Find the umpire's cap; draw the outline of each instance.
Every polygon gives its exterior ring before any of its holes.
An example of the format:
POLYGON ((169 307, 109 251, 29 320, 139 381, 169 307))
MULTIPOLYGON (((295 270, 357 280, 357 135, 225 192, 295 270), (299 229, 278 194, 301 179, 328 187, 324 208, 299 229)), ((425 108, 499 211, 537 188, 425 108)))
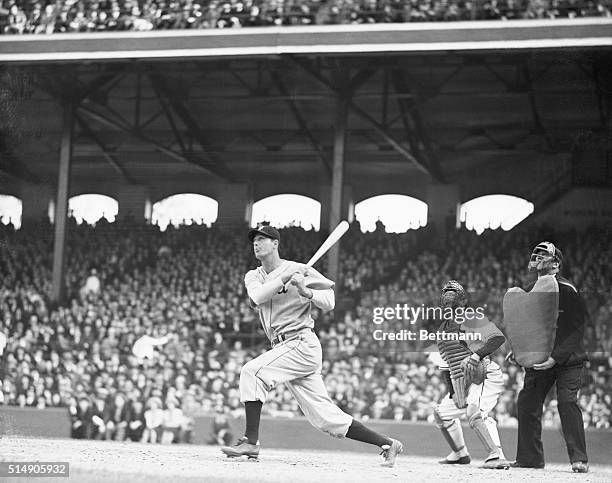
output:
POLYGON ((545 241, 538 244, 534 249, 532 253, 532 257, 535 255, 546 256, 546 255, 550 256, 554 258, 561 264, 563 263, 563 254, 559 248, 555 246, 552 242, 545 241))
POLYGON ((248 239, 251 243, 257 234, 259 234, 269 238, 281 241, 280 240, 280 235, 278 231, 273 227, 268 225, 264 225, 256 228, 252 228, 248 233, 248 239))

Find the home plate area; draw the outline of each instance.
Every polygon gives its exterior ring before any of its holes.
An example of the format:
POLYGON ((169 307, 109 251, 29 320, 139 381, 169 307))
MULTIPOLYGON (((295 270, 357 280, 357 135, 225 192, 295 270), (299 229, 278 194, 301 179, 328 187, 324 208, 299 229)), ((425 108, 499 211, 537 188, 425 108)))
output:
POLYGON ((433 483, 439 481, 487 481, 537 481, 612 482, 612 467, 594 465, 588 474, 572 474, 569 465, 551 464, 544 470, 517 469, 503 470, 489 470, 478 468, 482 461, 476 461, 467 466, 444 466, 437 464, 437 458, 410 456, 409 443, 404 445, 408 453, 400 456, 394 468, 381 467, 382 458, 375 452, 363 453, 324 451, 263 449, 258 461, 228 458, 221 454, 219 447, 188 445, 152 445, 103 441, 6 437, 0 438, 0 460, 5 461, 69 462, 70 478, 47 478, 10 477, 2 480, 12 482, 26 481, 89 482, 210 482, 326 482, 425 481, 433 483))

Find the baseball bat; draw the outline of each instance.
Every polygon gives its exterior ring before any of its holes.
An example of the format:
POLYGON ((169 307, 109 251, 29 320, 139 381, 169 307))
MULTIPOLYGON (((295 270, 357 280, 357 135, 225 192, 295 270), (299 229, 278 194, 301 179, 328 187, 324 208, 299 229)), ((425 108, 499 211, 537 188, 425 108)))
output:
POLYGON ((339 241, 342 236, 346 233, 349 228, 349 223, 343 219, 327 238, 313 256, 309 260, 306 265, 308 267, 312 267, 318 260, 324 256, 331 247, 339 241))

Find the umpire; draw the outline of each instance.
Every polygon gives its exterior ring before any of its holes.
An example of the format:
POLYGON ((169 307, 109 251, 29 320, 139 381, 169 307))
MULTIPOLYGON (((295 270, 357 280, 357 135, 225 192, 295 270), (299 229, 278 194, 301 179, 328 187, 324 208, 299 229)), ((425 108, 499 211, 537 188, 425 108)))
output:
POLYGON ((562 253, 551 241, 538 244, 532 253, 529 264, 529 271, 537 271, 538 277, 546 275, 554 275, 559 285, 559 313, 553 350, 548 359, 525 370, 524 386, 518 396, 517 408, 518 416, 518 441, 516 461, 511 466, 518 467, 543 468, 545 464, 541 437, 543 404, 548 393, 556 381, 558 408, 562 429, 573 472, 584 473, 589 471, 582 414, 577 399, 584 364, 587 359, 583 339, 587 317, 585 305, 575 286, 559 274, 563 259, 562 253))

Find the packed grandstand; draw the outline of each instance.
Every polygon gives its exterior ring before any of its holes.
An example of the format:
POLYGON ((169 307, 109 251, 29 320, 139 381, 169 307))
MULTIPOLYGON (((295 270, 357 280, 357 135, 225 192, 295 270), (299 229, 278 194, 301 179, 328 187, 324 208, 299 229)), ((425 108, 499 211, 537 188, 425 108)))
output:
MULTIPOLYGON (((0 329, 8 338, 0 374, 2 381, 0 404, 41 408, 59 405, 70 409, 73 437, 160 442, 190 441, 194 416, 217 414, 214 430, 221 439, 229 437, 227 419, 242 414, 238 388, 239 372, 244 362, 267 346, 255 313, 249 306, 242 281, 245 272, 257 264, 245 236, 246 226, 182 226, 161 232, 157 226, 99 222, 96 227, 72 222, 68 232, 67 301, 57 307, 49 302, 53 232, 50 224, 22 228, 0 227, 0 329), (158 347, 156 357, 141 360, 131 353, 134 342, 143 335, 168 336, 170 342, 158 347)), ((355 417, 432 422, 432 409, 444 392, 435 362, 426 351, 384 351, 371 342, 372 307, 408 302, 414 305, 437 303, 441 285, 450 278, 462 281, 470 291, 471 303, 485 306, 491 319, 503 328, 501 301, 507 287, 526 284, 526 266, 531 247, 542 239, 552 239, 563 249, 567 263, 563 271, 584 293, 590 316, 586 337, 590 360, 580 398, 585 427, 608 428, 612 425, 611 366, 612 237, 608 231, 556 232, 546 228, 517 228, 509 232, 490 230, 479 236, 469 231, 452 231, 443 241, 428 227, 401 234, 387 234, 380 224, 375 232, 363 234, 355 221, 342 243, 341 272, 342 295, 334 312, 318 315, 316 325, 324 350, 324 378, 331 397, 355 417)), ((494 413, 500 425, 516 425, 516 395, 522 384, 522 370, 505 362, 503 351, 495 355, 503 367, 507 386, 494 413)), ((291 226, 281 231, 283 257, 305 261, 321 241, 322 233, 291 226)), ((301 414, 296 402, 282 386, 274 391, 264 409, 269 414, 293 417, 301 414)), ((546 403, 544 426, 556 426, 559 420, 553 392, 546 403)))
POLYGON ((100 32, 121 30, 144 31, 163 29, 199 29, 268 26, 391 23, 442 21, 540 19, 588 17, 611 17, 612 5, 611 0, 358 0, 305 0, 237 0, 225 1, 213 0, 201 2, 190 0, 148 0, 144 1, 126 0, 67 0, 63 1, 39 0, 3 0, 0 6, 0 32, 7 34, 48 34, 58 32, 100 32))

